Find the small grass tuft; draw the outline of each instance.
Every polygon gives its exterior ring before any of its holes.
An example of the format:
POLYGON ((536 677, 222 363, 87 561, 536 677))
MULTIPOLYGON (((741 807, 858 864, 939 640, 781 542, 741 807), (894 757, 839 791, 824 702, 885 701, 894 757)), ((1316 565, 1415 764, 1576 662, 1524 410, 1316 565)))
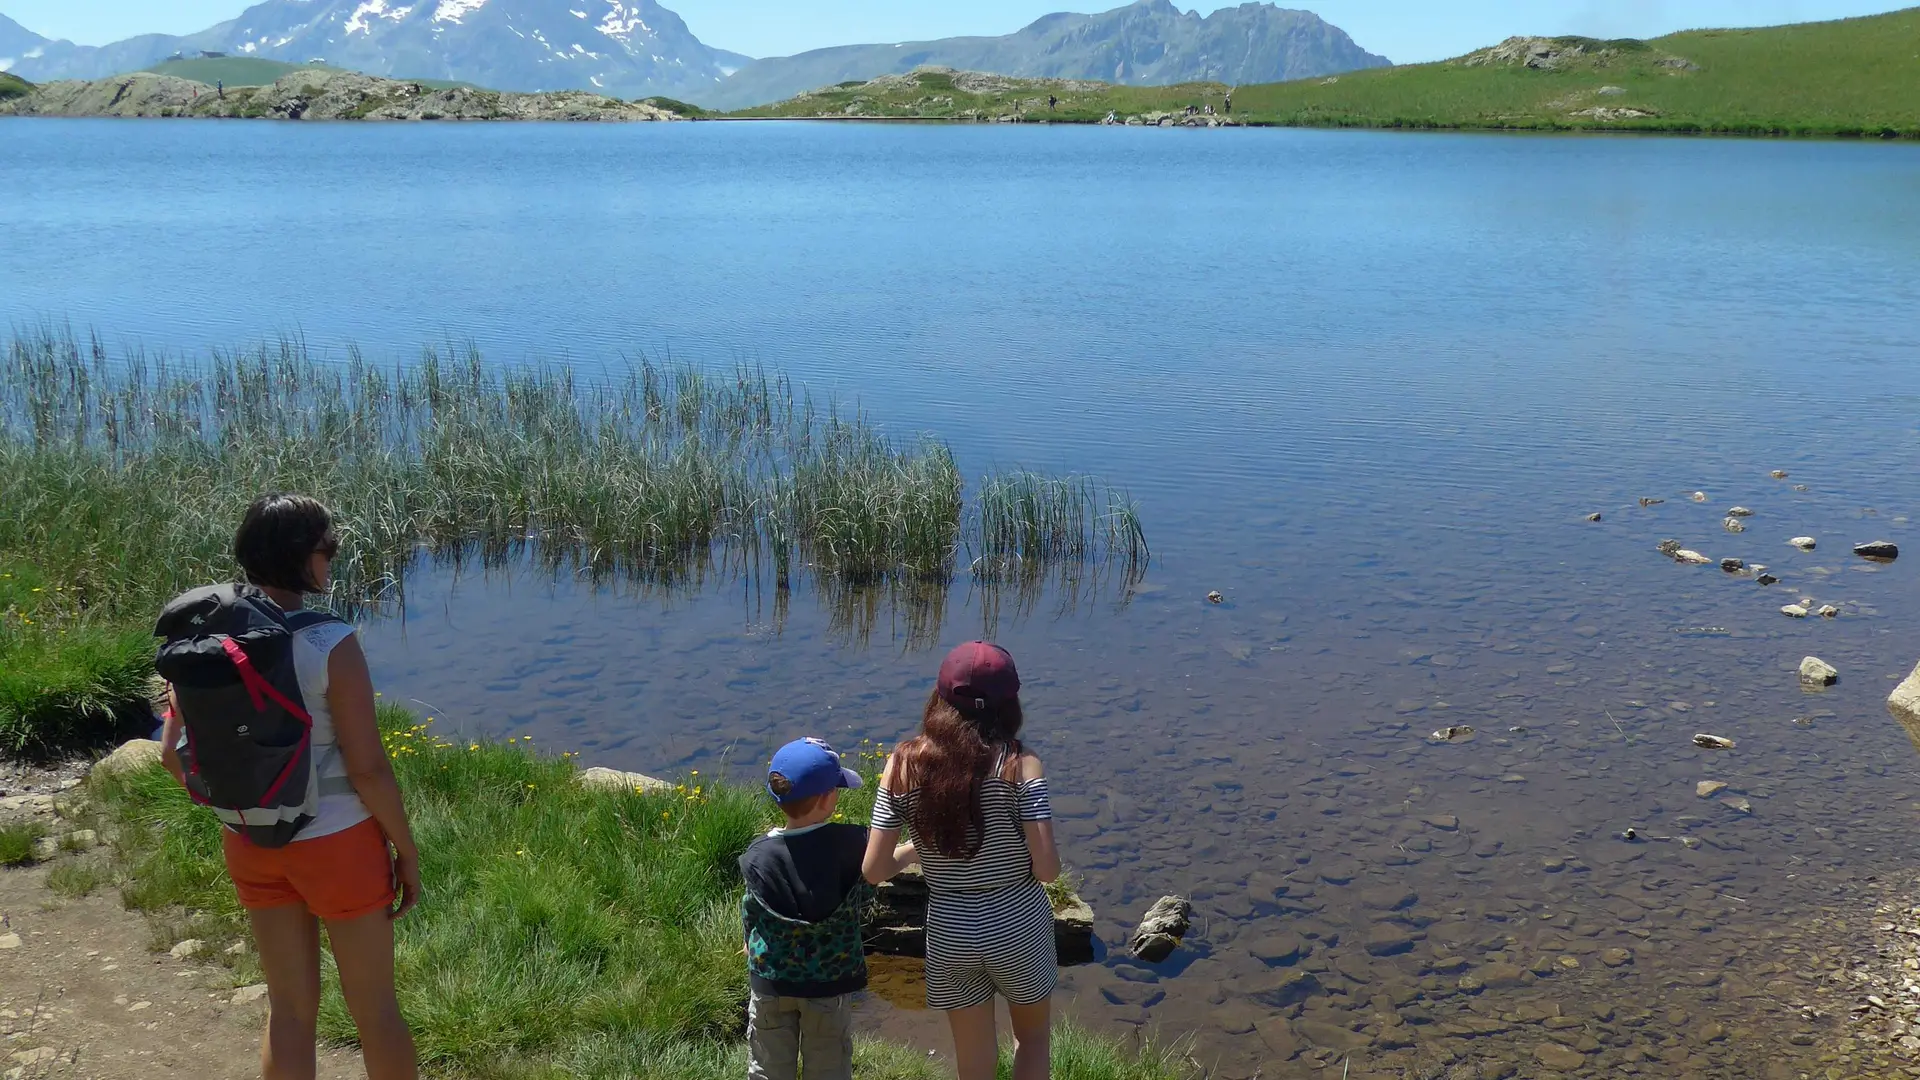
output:
POLYGON ((0 867, 28 866, 36 861, 34 852, 36 843, 47 835, 47 829, 42 823, 35 821, 0 824, 0 867))
POLYGON ((48 872, 46 882, 49 889, 61 896, 71 899, 86 897, 112 881, 111 868, 96 860, 65 860, 52 867, 48 872))

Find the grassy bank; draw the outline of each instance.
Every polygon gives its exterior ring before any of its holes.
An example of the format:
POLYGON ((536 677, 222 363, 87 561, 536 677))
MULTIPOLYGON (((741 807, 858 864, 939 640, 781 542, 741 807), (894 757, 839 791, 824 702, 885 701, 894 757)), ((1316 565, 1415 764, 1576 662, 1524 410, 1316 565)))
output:
MULTIPOLYGON (((1551 130, 1612 130, 1803 136, 1920 137, 1920 7, 1867 18, 1754 29, 1689 31, 1651 40, 1526 39, 1445 62, 1368 70, 1329 78, 1234 88, 1234 120, 1251 124, 1299 126, 1551 130)), ((1227 86, 1203 83, 1172 87, 1133 87, 1011 79, 928 72, 841 86, 735 114, 746 116, 874 116, 1098 122, 1112 112, 1121 120, 1181 112, 1189 105, 1223 107, 1227 86), (1046 108, 1049 94, 1061 99, 1055 112, 1046 108)))
POLYGON ((0 100, 24 96, 31 92, 33 85, 18 77, 4 72, 0 72, 0 100))
MULTIPOLYGON (((567 757, 537 754, 531 746, 444 739, 400 710, 383 710, 382 721, 423 852, 427 899, 400 924, 397 983, 424 1062, 437 1075, 479 1078, 717 1078, 743 1075, 744 962, 740 954, 738 853, 773 820, 774 810, 762 791, 695 776, 679 791, 658 793, 590 791, 574 783, 574 764, 567 757)), ((88 785, 115 839, 115 858, 126 902, 161 919, 161 947, 188 936, 219 944, 243 937, 243 921, 221 863, 217 824, 157 768, 88 785)), ((1165 1080, 1192 1075, 1176 1053, 1151 1047, 1141 1051, 1069 1028, 1063 1031, 1053 1075, 1070 1080, 1165 1080)), ((940 1075, 922 1053, 869 1041, 861 1046, 858 1076, 906 1080, 940 1075)), ((322 1024, 326 1037, 347 1042, 353 1030, 330 974, 322 1024)))
POLYGON ((147 701, 154 642, 146 629, 91 618, 75 604, 66 587, 52 583, 29 564, 0 560, 0 754, 35 756, 151 731, 152 721, 147 701))

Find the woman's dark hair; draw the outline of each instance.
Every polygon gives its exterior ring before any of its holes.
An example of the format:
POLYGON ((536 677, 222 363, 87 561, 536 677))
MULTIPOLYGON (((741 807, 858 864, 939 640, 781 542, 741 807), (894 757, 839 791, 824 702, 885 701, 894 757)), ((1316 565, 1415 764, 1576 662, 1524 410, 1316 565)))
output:
POLYGON ((981 790, 992 769, 997 751, 1004 751, 1008 763, 1024 752, 1017 737, 1024 719, 1018 699, 963 712, 934 691, 925 706, 921 734, 903 743, 896 753, 902 790, 916 791, 907 820, 916 844, 945 856, 966 859, 978 854, 986 832, 981 790))
POLYGON ((249 584, 303 593, 318 591, 308 571, 311 555, 322 550, 330 556, 337 547, 330 511, 319 501, 307 496, 271 493, 256 500, 247 510, 234 538, 234 556, 249 584))

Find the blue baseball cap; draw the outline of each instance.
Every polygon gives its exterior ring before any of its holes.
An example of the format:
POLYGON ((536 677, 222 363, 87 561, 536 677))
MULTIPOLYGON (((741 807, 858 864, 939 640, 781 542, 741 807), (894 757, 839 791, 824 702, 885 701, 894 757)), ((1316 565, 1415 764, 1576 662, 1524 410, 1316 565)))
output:
POLYGON ((856 773, 842 766, 840 755, 826 741, 816 738, 804 738, 789 743, 776 752, 769 767, 769 792, 779 802, 784 804, 818 796, 839 788, 861 788, 863 779, 856 773), (784 795, 774 789, 772 781, 776 775, 787 780, 788 790, 784 795))

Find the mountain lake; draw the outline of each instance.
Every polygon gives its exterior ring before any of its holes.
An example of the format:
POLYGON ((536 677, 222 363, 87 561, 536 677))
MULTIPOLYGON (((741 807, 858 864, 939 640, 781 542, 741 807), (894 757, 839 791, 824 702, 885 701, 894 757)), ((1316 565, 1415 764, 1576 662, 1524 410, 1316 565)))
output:
MULTIPOLYGON (((1008 598, 958 584, 929 623, 882 600, 852 613, 799 594, 787 608, 725 577, 664 596, 520 572, 416 571, 405 612, 364 628, 378 684, 454 731, 518 737, 618 768, 752 779, 772 746, 801 734, 890 743, 915 726, 942 648, 987 633, 1010 646, 1024 672, 1029 740, 1052 772, 1062 847, 1098 914, 1102 961, 1065 973, 1062 1008, 1092 1025, 1178 1036, 1220 1077, 1607 1075, 1747 1078, 1909 1075, 1919 1044, 1863 996, 1912 977, 1895 942, 1919 891, 1920 757, 1883 702, 1920 657, 1920 558, 1873 564, 1850 554, 1858 541, 1911 543, 1920 483, 1920 146, 1693 139, 903 125, 742 124, 390 126, 41 120, 0 125, 0 313, 17 328, 66 323, 120 348, 180 353, 298 334, 320 353, 407 361, 425 343, 473 341, 497 364, 570 361, 588 378, 644 354, 716 366, 763 363, 906 434, 935 432, 974 476, 992 464, 1098 474, 1133 492, 1154 553, 1146 578, 1008 598), (1193 898, 1195 931, 1163 964, 1131 960, 1124 939, 1149 903, 1170 892, 1193 898), (1665 540, 1767 566, 1779 583, 1663 557, 1665 540), (1796 669, 1811 654, 1839 669, 1837 685, 1803 691, 1796 669), (1783 618, 1802 596, 1838 617, 1783 618), (1696 748, 1696 732, 1735 740, 1732 751, 1696 748)), ((918 1007, 911 971, 887 965, 864 1023, 942 1047, 945 1026, 918 1007)))

